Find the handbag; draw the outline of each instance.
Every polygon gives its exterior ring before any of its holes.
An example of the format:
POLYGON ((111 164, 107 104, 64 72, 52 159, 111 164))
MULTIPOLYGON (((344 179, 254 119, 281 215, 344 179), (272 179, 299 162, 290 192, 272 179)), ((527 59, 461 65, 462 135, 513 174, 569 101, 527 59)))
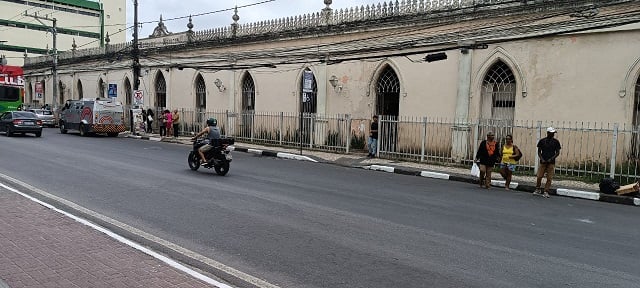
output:
POLYGON ((477 164, 478 163, 473 163, 472 167, 471 168, 470 174, 471 176, 479 178, 480 176, 480 170, 477 164))
POLYGON ((148 115, 147 118, 147 120, 152 122, 153 121, 153 117, 150 115, 148 115))
POLYGON ((523 155, 519 148, 518 147, 514 145, 514 151, 517 151, 518 152, 514 158, 512 158, 516 161, 519 161, 522 157, 523 155))

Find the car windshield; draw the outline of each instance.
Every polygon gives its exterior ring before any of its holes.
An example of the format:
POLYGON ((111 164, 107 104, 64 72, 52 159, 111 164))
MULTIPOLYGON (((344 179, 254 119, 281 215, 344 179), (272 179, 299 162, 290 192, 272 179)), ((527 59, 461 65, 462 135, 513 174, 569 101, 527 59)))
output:
POLYGON ((13 112, 14 118, 36 118, 36 115, 32 112, 13 112))

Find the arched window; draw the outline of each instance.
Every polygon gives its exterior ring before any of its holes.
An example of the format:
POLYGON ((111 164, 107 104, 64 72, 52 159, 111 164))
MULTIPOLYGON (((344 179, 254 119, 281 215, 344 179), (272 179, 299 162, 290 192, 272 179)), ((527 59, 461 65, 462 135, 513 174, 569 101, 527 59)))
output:
POLYGON ((83 87, 82 83, 80 79, 78 79, 77 84, 77 91, 78 99, 82 99, 83 97, 83 87))
POLYGON ((125 96, 125 104, 129 106, 130 106, 133 104, 132 95, 132 88, 131 83, 128 77, 126 77, 124 82, 125 96))
POLYGON ((63 105, 65 102, 64 91, 66 87, 66 85, 61 81, 59 81, 58 89, 59 96, 58 105, 63 105))
MULTIPOLYGON (((635 86, 634 100, 633 113, 633 117, 632 122, 634 131, 638 131, 640 124, 640 75, 635 86)), ((633 133, 632 141, 631 145, 631 158, 636 159, 640 159, 640 135, 637 133, 633 133)))
POLYGON ((167 107, 166 88, 166 82, 164 77, 161 72, 158 72, 155 83, 156 103, 156 107, 161 108, 165 108, 167 107))
POLYGON ((512 123, 514 118, 516 94, 516 79, 512 71, 503 61, 499 61, 491 66, 483 80, 482 91, 482 117, 486 119, 492 119, 505 121, 512 123))
POLYGON ((376 93, 377 97, 376 106, 376 114, 380 115, 395 116, 399 115, 400 84, 398 76, 391 66, 387 65, 383 70, 378 79, 376 87, 376 93))
POLYGON ((199 123, 202 123, 204 119, 206 111, 206 84, 204 78, 199 74, 196 79, 195 83, 196 101, 196 105, 197 117, 196 121, 199 123))
POLYGON ((251 75, 247 72, 244 77, 242 84, 242 111, 255 111, 255 86, 254 81, 251 75))
POLYGON ((300 84, 302 99, 302 103, 301 112, 308 113, 317 113, 317 83, 314 75, 312 71, 308 68, 303 71, 303 75, 302 80, 300 84))
POLYGON ((98 92, 97 94, 99 98, 106 98, 105 95, 105 82, 100 77, 98 84, 98 92))

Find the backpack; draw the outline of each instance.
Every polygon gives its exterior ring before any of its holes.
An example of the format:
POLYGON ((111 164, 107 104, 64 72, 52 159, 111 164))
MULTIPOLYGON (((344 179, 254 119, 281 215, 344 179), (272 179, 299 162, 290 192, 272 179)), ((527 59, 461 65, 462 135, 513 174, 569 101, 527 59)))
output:
POLYGON ((606 177, 601 180, 599 185, 600 191, 601 193, 608 194, 616 194, 616 189, 617 191, 620 187, 620 186, 614 179, 606 177))

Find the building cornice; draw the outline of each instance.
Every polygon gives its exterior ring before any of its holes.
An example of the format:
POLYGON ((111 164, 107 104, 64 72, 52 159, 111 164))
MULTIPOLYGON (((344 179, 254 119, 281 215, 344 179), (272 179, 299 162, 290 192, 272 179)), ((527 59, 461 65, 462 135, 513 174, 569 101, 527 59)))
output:
MULTIPOLYGON (((337 36, 349 34, 354 35, 364 32, 390 34, 385 43, 361 40, 360 46, 372 46, 368 52, 394 51, 423 51, 428 47, 452 45, 461 39, 494 42, 540 37, 628 24, 640 21, 640 13, 638 9, 628 15, 581 13, 599 7, 603 10, 620 5, 619 11, 631 7, 638 1, 624 0, 602 0, 598 1, 558 0, 517 1, 509 0, 446 0, 437 2, 424 0, 403 0, 369 6, 311 14, 280 19, 213 29, 189 33, 180 33, 158 39, 141 39, 140 49, 148 54, 160 54, 164 51, 171 52, 230 47, 236 47, 247 44, 271 42, 276 43, 290 40, 337 36), (448 32, 426 32, 413 39, 405 34, 408 26, 413 30, 422 29, 426 31, 434 27, 441 27, 454 24, 462 27, 458 31, 448 32), (512 22, 512 26, 500 28, 491 23, 492 19, 512 22), (485 23, 479 26, 474 25, 478 20, 485 23)), ((68 62, 83 61, 82 57, 100 57, 110 51, 125 54, 130 50, 131 42, 112 45, 110 49, 98 48, 86 49, 60 54, 60 59, 68 62)), ((364 51, 347 47, 348 45, 330 45, 317 52, 329 54, 355 55, 364 51)), ((41 66, 46 58, 27 59, 26 66, 41 66)))

